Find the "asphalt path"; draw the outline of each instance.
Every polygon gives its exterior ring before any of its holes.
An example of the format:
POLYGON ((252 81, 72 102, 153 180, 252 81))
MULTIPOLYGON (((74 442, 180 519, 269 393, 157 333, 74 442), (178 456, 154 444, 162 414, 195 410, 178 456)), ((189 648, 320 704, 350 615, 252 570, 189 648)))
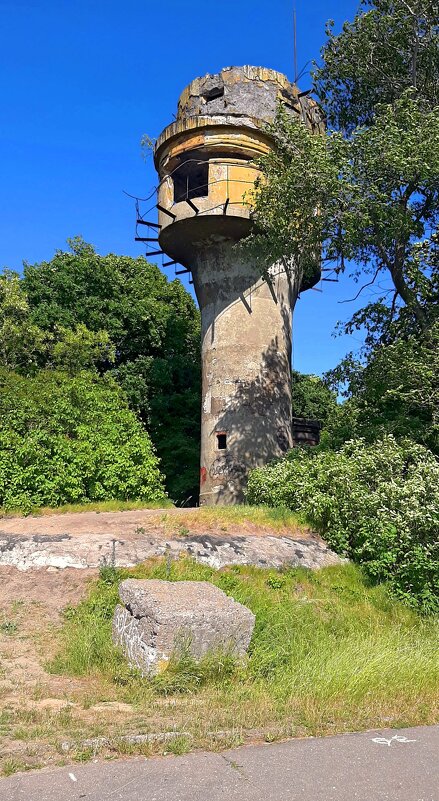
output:
POLYGON ((221 753, 200 752, 178 757, 138 758, 105 762, 101 761, 18 775, 0 780, 0 801, 163 801, 314 801, 439 801, 439 726, 400 730, 378 731, 243 747, 221 753))

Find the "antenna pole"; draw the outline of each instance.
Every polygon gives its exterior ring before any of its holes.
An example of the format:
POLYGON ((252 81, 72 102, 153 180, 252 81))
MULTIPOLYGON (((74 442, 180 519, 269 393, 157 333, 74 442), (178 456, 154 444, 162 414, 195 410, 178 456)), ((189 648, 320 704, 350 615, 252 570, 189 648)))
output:
POLYGON ((294 81, 296 84, 298 76, 297 57, 297 22, 296 7, 294 3, 293 10, 293 38, 294 60, 294 81))

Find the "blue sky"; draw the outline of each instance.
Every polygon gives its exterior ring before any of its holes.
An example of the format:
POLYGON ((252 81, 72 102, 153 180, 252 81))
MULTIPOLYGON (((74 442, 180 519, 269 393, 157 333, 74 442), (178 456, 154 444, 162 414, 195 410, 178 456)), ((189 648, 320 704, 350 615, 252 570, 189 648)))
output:
MULTIPOLYGON (((293 76, 292 0, 169 0, 165 2, 98 0, 16 0, 0 3, 2 123, 0 129, 1 180, 0 185, 1 265, 20 271, 23 260, 33 263, 51 258, 56 249, 63 249, 67 238, 80 234, 102 253, 112 252, 135 255, 143 251, 134 241, 134 206, 122 191, 145 197, 156 182, 152 163, 143 161, 139 144, 143 133, 155 137, 172 118, 181 89, 195 77, 234 64, 254 64, 273 68, 293 76)), ((320 373, 335 365, 347 350, 359 348, 360 338, 332 338, 335 321, 349 317, 355 306, 338 302, 356 294, 356 287, 345 277, 339 284, 323 283, 323 291, 304 292, 296 308, 294 326, 294 366, 301 371, 320 373)), ((311 59, 319 58, 327 18, 334 18, 338 30, 344 19, 354 17, 358 0, 296 0, 299 71, 311 59)), ((303 90, 310 86, 307 74, 300 81, 303 90)))

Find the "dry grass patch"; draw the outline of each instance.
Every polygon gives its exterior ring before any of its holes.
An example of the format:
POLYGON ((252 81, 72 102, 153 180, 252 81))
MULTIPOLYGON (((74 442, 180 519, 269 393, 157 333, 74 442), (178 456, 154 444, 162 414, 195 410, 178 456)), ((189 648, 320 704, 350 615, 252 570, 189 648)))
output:
POLYGON ((231 507, 205 507, 175 510, 170 513, 164 512, 160 519, 168 532, 187 536, 194 531, 204 530, 221 535, 221 533, 232 533, 238 527, 241 534, 249 533, 253 534, 258 533, 268 534, 272 532, 292 536, 308 536, 309 528, 296 514, 287 509, 264 506, 252 506, 243 505, 231 507))

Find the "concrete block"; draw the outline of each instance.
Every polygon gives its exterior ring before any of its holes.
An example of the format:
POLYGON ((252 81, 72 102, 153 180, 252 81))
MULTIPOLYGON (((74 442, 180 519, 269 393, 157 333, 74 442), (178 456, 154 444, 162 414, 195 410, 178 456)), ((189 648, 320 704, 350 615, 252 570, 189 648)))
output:
POLYGON ((187 581, 173 582, 158 580, 143 580, 127 579, 119 585, 119 595, 123 605, 117 605, 113 620, 113 640, 122 650, 131 666, 137 668, 144 675, 153 675, 165 668, 173 652, 188 648, 194 659, 200 659, 209 652, 223 650, 239 657, 244 655, 249 645, 254 627, 255 617, 249 609, 230 598, 221 590, 208 582, 187 581))

